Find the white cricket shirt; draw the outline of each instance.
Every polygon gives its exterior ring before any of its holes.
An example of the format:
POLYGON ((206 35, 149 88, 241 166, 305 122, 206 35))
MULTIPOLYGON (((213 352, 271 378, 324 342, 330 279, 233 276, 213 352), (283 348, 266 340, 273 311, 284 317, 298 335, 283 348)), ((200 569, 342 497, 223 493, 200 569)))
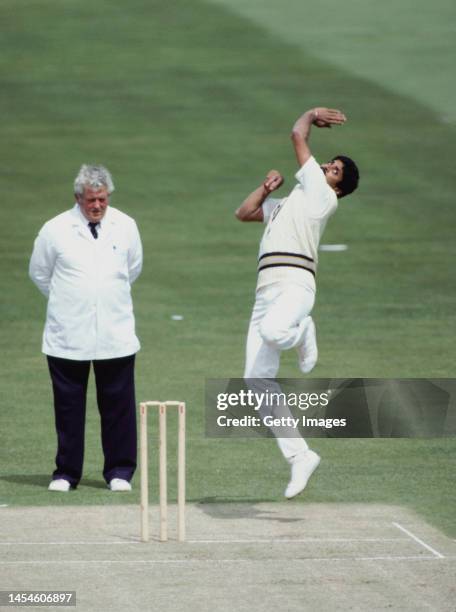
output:
POLYGON ((101 222, 98 239, 94 239, 88 227, 88 223, 76 204, 74 208, 61 214, 47 222, 41 229, 35 242, 29 270, 31 278, 48 300, 46 321, 43 336, 42 351, 47 355, 75 360, 109 359, 135 354, 141 348, 136 334, 131 295, 131 285, 140 273, 142 265, 142 248, 138 230, 134 219, 109 205, 101 222))
POLYGON ((257 290, 264 286, 277 282, 290 282, 308 287, 315 291, 315 277, 318 260, 318 247, 328 219, 336 211, 338 203, 336 193, 328 184, 321 168, 312 155, 295 175, 298 183, 289 195, 283 199, 267 198, 262 205, 264 220, 267 225, 260 244, 258 264, 258 275, 257 290))

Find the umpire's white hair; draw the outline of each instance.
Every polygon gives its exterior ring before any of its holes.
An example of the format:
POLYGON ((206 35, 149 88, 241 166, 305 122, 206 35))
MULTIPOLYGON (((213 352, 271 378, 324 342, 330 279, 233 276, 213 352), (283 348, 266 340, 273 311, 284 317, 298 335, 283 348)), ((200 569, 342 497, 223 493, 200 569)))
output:
POLYGON ((110 172, 104 167, 100 165, 89 165, 83 164, 80 169, 74 183, 74 193, 78 195, 83 195, 85 187, 96 189, 106 187, 109 195, 113 192, 115 188, 113 182, 110 172))

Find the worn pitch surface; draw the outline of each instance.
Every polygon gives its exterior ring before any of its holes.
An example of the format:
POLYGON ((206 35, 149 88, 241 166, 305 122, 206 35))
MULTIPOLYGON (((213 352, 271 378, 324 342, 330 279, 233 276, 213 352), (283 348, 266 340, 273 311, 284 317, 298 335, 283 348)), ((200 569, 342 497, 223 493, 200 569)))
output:
POLYGON ((169 515, 170 540, 165 544, 158 541, 158 508, 151 507, 151 542, 142 544, 139 537, 139 511, 137 506, 71 507, 13 507, 1 509, 1 589, 76 590, 77 609, 86 611, 129 610, 304 610, 454 610, 455 593, 456 543, 406 509, 392 506, 341 504, 290 504, 273 503, 189 504, 187 514, 188 539, 184 544, 174 541, 176 518, 175 508, 171 507, 169 515))

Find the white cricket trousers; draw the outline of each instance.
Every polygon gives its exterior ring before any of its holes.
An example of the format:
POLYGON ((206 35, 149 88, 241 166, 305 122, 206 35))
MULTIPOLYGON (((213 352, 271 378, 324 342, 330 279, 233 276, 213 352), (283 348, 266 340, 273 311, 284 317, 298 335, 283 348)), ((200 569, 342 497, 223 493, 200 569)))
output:
MULTIPOLYGON (((302 343, 307 324, 306 318, 310 316, 315 300, 315 293, 308 287, 287 283, 275 283, 261 288, 257 292, 249 327, 246 348, 246 359, 244 377, 248 386, 258 392, 282 393, 279 384, 267 379, 275 379, 279 369, 281 352, 298 346, 302 343)), ((289 462, 297 455, 305 452, 308 448, 307 444, 295 429, 290 433, 290 437, 283 437, 284 428, 281 427, 282 436, 271 429, 276 436, 278 445, 285 459, 289 462)), ((263 418, 271 413, 271 408, 260 408, 260 416, 263 418)), ((280 416, 291 415, 287 406, 280 406, 280 416)))

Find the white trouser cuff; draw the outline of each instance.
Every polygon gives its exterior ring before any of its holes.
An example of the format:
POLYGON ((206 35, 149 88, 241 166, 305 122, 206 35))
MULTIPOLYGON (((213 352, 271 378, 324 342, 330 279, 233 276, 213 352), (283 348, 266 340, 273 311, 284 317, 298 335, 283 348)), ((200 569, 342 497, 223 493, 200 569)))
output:
POLYGON ((306 442, 303 438, 276 438, 279 447, 284 457, 291 465, 294 461, 295 456, 304 454, 309 448, 306 442))

